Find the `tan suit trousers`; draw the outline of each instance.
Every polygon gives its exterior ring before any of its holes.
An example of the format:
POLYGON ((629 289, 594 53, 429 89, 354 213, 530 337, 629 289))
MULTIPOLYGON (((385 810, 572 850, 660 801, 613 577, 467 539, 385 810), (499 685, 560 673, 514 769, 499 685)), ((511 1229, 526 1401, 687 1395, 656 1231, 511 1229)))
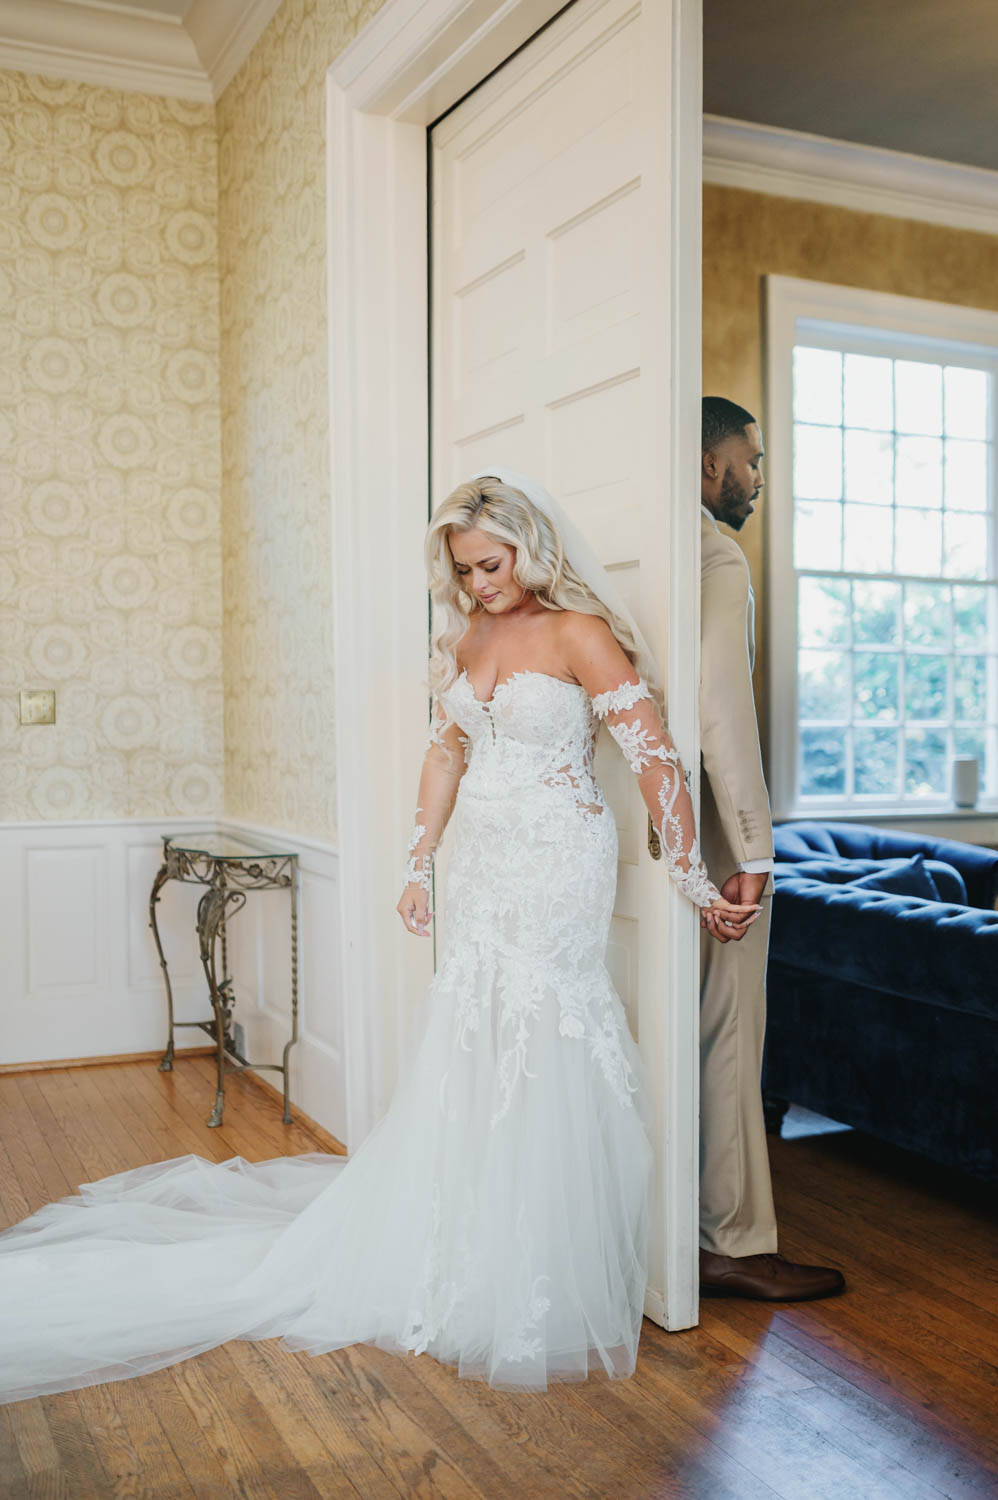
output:
MULTIPOLYGON (((765 983, 773 876, 769 876, 761 902, 764 909, 742 941, 723 944, 701 931, 701 1044, 700 1246, 726 1256, 743 1256, 777 1251, 777 1231, 761 1097, 761 1073, 765 1026, 765 983)), ((718 886, 739 867, 722 830, 708 779, 702 776, 701 847, 710 876, 718 886)))

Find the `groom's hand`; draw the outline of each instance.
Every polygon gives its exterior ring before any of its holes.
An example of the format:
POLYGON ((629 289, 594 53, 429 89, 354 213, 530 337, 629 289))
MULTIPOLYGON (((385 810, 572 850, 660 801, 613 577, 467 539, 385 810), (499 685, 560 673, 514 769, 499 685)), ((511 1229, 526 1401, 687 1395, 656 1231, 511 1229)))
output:
MULTIPOLYGON (((754 873, 736 872, 725 881, 721 888, 721 895, 724 900, 734 905, 757 906, 768 878, 768 872, 754 873)), ((739 924, 727 922, 713 929, 713 934, 720 942, 739 941, 745 936, 751 924, 751 919, 739 924)), ((701 926, 707 925, 701 919, 701 926)))
POLYGON ((769 877, 768 872, 754 873, 738 872, 727 881, 722 889, 722 895, 734 904, 750 904, 754 905, 759 903, 769 877), (728 895, 729 886, 736 894, 728 895))

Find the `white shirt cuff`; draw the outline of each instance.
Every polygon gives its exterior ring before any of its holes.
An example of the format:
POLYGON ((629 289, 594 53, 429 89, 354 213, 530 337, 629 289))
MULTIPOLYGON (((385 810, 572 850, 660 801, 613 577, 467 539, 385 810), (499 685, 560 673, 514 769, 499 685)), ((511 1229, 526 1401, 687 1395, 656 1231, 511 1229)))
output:
POLYGON ((774 868, 774 860, 769 858, 764 859, 758 859, 740 863, 738 867, 741 872, 746 873, 756 873, 771 872, 774 868))

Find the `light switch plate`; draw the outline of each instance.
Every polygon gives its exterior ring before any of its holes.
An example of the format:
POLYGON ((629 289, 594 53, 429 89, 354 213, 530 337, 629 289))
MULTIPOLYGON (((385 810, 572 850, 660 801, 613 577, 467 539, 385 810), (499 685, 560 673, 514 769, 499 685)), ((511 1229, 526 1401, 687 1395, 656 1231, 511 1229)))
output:
POLYGON ((20 692, 20 725, 51 724, 55 722, 55 690, 32 690, 20 692))

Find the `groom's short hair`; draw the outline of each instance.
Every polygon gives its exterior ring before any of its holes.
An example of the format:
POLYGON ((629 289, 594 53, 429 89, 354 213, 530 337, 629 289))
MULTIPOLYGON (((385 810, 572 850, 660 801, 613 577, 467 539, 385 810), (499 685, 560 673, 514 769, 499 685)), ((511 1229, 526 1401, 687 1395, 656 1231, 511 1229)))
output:
POLYGON ((713 450, 728 437, 739 435, 744 436, 748 426, 756 422, 756 418, 744 408, 726 398, 715 396, 709 396, 702 399, 702 454, 713 450))

